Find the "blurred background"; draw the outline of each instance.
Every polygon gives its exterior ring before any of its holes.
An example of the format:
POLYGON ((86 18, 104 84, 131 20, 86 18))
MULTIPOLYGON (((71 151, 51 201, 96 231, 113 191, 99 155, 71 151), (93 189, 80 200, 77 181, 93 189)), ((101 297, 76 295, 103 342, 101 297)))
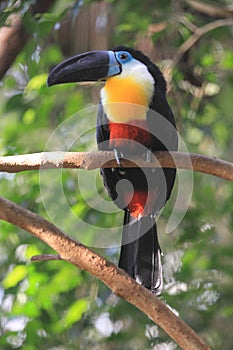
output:
MULTIPOLYGON (((233 8, 231 0, 213 1, 179 0, 151 1, 64 1, 13 1, 0 1, 0 155, 13 155, 54 150, 88 151, 96 149, 94 125, 101 84, 82 86, 75 84, 47 88, 46 81, 49 71, 64 59, 75 54, 92 50, 107 50, 121 44, 141 50, 162 69, 168 84, 168 99, 175 116, 179 132, 189 152, 195 152, 233 161, 233 121, 232 114, 233 80, 232 24, 233 8)), ((53 252, 47 246, 25 232, 2 221, 0 225, 0 348, 5 350, 22 348, 26 350, 45 349, 55 350, 84 349, 102 350, 179 349, 162 331, 137 309, 113 295, 107 287, 88 274, 62 261, 30 263, 31 255, 53 252)), ((232 349, 233 295, 232 263, 233 253, 233 184, 206 174, 194 173, 194 183, 190 172, 179 171, 180 181, 176 185, 173 196, 160 216, 158 230, 163 253, 164 277, 164 289, 161 298, 207 342, 212 349, 232 349), (183 191, 183 198, 189 205, 182 221, 169 234, 167 227, 180 186, 183 191)), ((0 195, 51 220, 70 235, 88 245, 115 263, 118 261, 122 214, 108 200, 98 172, 83 172, 75 170, 30 171, 17 174, 0 173, 0 195), (111 206, 107 214, 103 208, 111 206), (99 200, 104 207, 98 208, 99 200)), ((177 210, 173 215, 175 219, 180 215, 177 210)))

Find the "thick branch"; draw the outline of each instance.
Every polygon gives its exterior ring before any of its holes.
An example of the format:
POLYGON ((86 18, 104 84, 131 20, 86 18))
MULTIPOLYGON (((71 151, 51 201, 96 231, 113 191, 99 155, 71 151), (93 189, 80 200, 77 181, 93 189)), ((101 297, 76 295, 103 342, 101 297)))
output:
MULTIPOLYGON (((44 152, 42 153, 38 153, 23 155, 0 157, 0 171, 14 173, 22 171, 58 168, 74 168, 90 170, 102 167, 105 168, 118 167, 113 152, 44 152)), ((139 158, 132 158, 132 161, 122 159, 122 166, 127 167, 139 166, 142 167, 161 167, 185 169, 213 175, 233 182, 233 163, 228 162, 223 160, 198 154, 193 154, 178 152, 155 152, 155 157, 153 157, 151 164, 139 158)))
POLYGON ((29 35, 25 31, 23 27, 22 19, 18 15, 14 15, 11 19, 11 23, 7 26, 3 26, 0 30, 0 80, 3 78, 6 72, 10 67, 14 61, 18 54, 24 47, 28 39, 29 35))
POLYGON ((70 238, 55 226, 43 218, 1 197, 0 198, 0 218, 13 224, 27 231, 43 241, 59 253, 61 258, 82 269, 86 270, 106 284, 113 292, 126 300, 135 306, 147 315, 167 333, 182 349, 189 350, 207 350, 209 349, 191 328, 175 315, 160 299, 155 296, 148 290, 138 284, 123 271, 101 256, 79 243, 70 238))
MULTIPOLYGON (((7 26, 3 26, 0 30, 0 79, 1 81, 5 74, 12 64, 21 50, 22 50, 30 36, 30 34, 26 32, 24 28, 22 18, 18 14, 14 14, 9 18, 9 22, 7 26)), ((31 8, 32 15, 33 14, 46 12, 54 1, 52 0, 38 0, 31 8)))

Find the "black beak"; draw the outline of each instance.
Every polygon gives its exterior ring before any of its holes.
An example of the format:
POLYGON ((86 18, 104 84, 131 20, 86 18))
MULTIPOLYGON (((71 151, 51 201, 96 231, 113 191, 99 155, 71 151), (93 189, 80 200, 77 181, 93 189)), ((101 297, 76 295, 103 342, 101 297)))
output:
POLYGON ((65 83, 72 82, 83 82, 105 80, 107 77, 115 75, 120 74, 121 70, 121 66, 117 60, 113 51, 93 51, 77 55, 66 60, 61 63, 54 68, 49 75, 47 82, 48 86, 65 83))

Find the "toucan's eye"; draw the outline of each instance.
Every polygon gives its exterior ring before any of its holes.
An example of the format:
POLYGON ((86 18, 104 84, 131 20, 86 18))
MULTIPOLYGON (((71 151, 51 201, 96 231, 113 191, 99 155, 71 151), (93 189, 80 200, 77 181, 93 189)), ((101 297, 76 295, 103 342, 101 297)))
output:
POLYGON ((122 60, 126 60, 128 58, 128 54, 126 53, 121 53, 119 56, 120 59, 122 60))
POLYGON ((126 51, 120 51, 116 53, 116 57, 119 63, 124 64, 125 64, 129 62, 133 59, 132 55, 128 52, 126 51))

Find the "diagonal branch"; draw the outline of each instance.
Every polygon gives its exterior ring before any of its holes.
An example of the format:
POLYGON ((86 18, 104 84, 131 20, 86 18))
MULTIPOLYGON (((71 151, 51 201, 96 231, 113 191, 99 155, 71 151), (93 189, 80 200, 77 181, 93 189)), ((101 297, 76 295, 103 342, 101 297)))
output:
MULTIPOLYGON (((0 157, 0 172, 5 172, 14 173, 24 171, 46 169, 71 168, 76 168, 80 169, 91 170, 102 167, 105 168, 117 167, 114 154, 113 152, 101 151, 97 152, 46 152, 22 155, 0 157)), ((124 167, 133 167, 137 166, 144 167, 162 167, 184 169, 190 170, 213 175, 233 182, 233 163, 228 162, 214 157, 210 157, 198 154, 175 152, 155 152, 151 162, 149 163, 139 158, 125 159, 121 160, 124 167)))
POLYGON ((215 29, 225 26, 233 26, 233 19, 229 18, 225 19, 221 19, 208 23, 205 25, 199 28, 197 28, 195 32, 179 47, 172 61, 172 67, 170 68, 174 68, 180 60, 185 53, 205 34, 215 29))
POLYGON ((109 287, 113 292, 126 300, 146 314, 158 325, 184 350, 211 350, 188 325, 174 314, 160 299, 155 296, 148 290, 138 284, 121 269, 118 268, 112 263, 93 251, 69 237, 55 226, 43 218, 25 209, 6 199, 0 197, 0 218, 17 226, 27 231, 44 242, 57 251, 61 258, 82 269, 84 269, 99 279, 109 287))
MULTIPOLYGON (((166 80, 170 91, 170 87, 172 78, 172 72, 182 58, 185 53, 189 50, 190 50, 193 45, 195 45, 202 36, 215 29, 225 26, 229 26, 229 27, 233 26, 233 19, 231 15, 231 18, 229 18, 219 19, 206 24, 199 28, 194 26, 190 21, 189 26, 193 26, 192 27, 193 34, 184 42, 180 46, 177 50, 170 64, 168 65, 166 73, 166 80)), ((188 3, 194 3, 194 1, 188 1, 188 3)))
POLYGON ((229 18, 233 18, 233 7, 227 6, 229 7, 223 6, 219 6, 208 3, 202 2, 204 1, 190 0, 186 0, 186 3, 192 7, 194 9, 199 12, 207 15, 212 17, 229 18))

